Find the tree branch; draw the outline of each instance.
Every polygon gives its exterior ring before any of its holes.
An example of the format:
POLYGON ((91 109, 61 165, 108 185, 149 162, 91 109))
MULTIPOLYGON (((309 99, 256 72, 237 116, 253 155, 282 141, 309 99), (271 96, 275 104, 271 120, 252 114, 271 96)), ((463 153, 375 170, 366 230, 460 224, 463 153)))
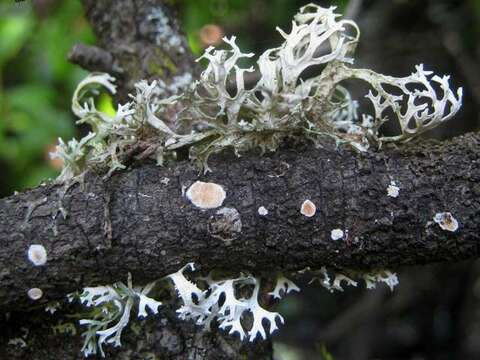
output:
MULTIPOLYGON (((174 15, 174 11, 161 0, 82 0, 87 16, 97 36, 98 46, 76 45, 69 54, 70 60, 90 71, 109 72, 117 78, 116 102, 125 102, 139 80, 161 80, 168 85, 178 77, 182 80, 196 77, 197 68, 184 36, 174 15)), ((162 313, 162 320, 153 319, 148 326, 144 326, 140 341, 131 333, 126 333, 122 340, 127 347, 120 350, 107 349, 107 354, 119 359, 150 358, 153 354, 164 359, 241 359, 246 358, 271 359, 272 349, 270 340, 254 345, 246 344, 221 332, 213 331, 208 333, 189 324, 179 323, 174 314, 166 317, 162 313)), ((58 247, 55 251, 59 257, 63 257, 61 248, 83 244, 88 247, 87 252, 96 252, 102 249, 113 249, 116 239, 109 231, 117 226, 111 223, 110 200, 112 194, 99 179, 91 176, 92 183, 95 187, 81 207, 86 211, 97 211, 96 206, 101 205, 102 226, 77 222, 75 212, 63 197, 61 188, 51 186, 33 191, 33 198, 43 191, 49 194, 45 197, 57 203, 46 216, 55 218, 50 229, 58 235, 44 235, 35 240, 48 239, 58 247), (64 205, 70 208, 70 217, 75 228, 72 234, 81 243, 70 244, 61 227, 57 221, 63 212, 64 205), (102 244, 95 244, 98 235, 102 240, 102 244), (97 203, 97 196, 101 196, 103 204, 97 203)), ((0 335, 0 358, 19 359, 73 359, 82 358, 80 351, 82 341, 78 335, 65 344, 62 336, 51 332, 55 319, 46 319, 44 311, 34 314, 30 311, 25 313, 8 313, 1 326, 5 330, 0 335), (22 329, 28 329, 28 348, 10 345, 9 340, 23 334, 22 329)), ((94 269, 101 265, 98 261, 100 253, 76 257, 75 251, 63 259, 66 273, 60 276, 60 282, 69 287, 68 283, 77 285, 85 283, 80 269, 85 265, 94 269), (72 264, 75 269, 67 276, 68 269, 72 264)), ((20 227, 20 234, 15 230, 13 236, 23 238, 23 230, 30 227, 31 216, 36 217, 42 212, 43 199, 19 205, 19 212, 27 211, 20 227)), ((9 284, 26 285, 25 280, 17 277, 2 265, 0 278, 8 280, 9 284)), ((42 289, 51 292, 56 288, 55 279, 49 278, 52 282, 42 289)), ((11 303, 3 309, 25 309, 25 304, 17 306, 11 303)), ((0 232, 0 243, 11 241, 10 236, 4 237, 0 232)), ((15 252, 20 258, 26 255, 19 247, 15 252)), ((44 274, 51 272, 46 268, 33 270, 44 274)), ((8 289, 8 285, 2 282, 2 291, 8 289)), ((95 282, 103 279, 95 275, 95 282)), ((69 320, 62 316, 59 321, 69 320)), ((140 282, 144 279, 136 278, 140 282)))
POLYGON ((160 79, 168 85, 175 76, 179 76, 189 73, 194 77, 197 69, 184 35, 174 14, 175 11, 161 0, 106 0, 102 1, 92 0, 82 0, 87 17, 97 37, 97 43, 95 47, 78 44, 71 50, 69 57, 71 61, 90 71, 96 71, 109 72, 117 77, 118 91, 116 100, 124 103, 128 98, 128 93, 132 92, 135 83, 143 79, 149 80, 160 79))
POLYGON ((69 61, 80 66, 89 71, 95 72, 96 71, 112 73, 118 76, 122 73, 122 69, 115 65, 112 54, 105 50, 96 46, 90 46, 79 43, 80 44, 75 44, 68 55, 69 61))
POLYGON ((26 295, 29 288, 38 287, 45 293, 40 302, 64 297, 67 293, 82 287, 124 280, 130 271, 134 280, 146 282, 174 272, 191 260, 205 270, 218 269, 255 272, 296 271, 307 267, 318 268, 324 265, 350 269, 384 268, 443 261, 456 261, 479 256, 480 166, 480 135, 471 134, 442 145, 431 143, 407 146, 399 150, 387 149, 377 153, 359 154, 327 147, 323 149, 286 149, 264 157, 253 154, 240 158, 223 153, 211 161, 213 172, 203 177, 191 162, 181 162, 169 168, 147 165, 115 175, 106 182, 90 172, 82 185, 76 185, 65 194, 61 186, 47 185, 0 201, 0 283, 0 307, 7 309, 26 307, 32 303, 26 295), (236 209, 240 216, 241 230, 217 213, 218 209, 200 210, 181 194, 196 180, 215 182, 224 187, 227 196, 223 206, 236 209), (431 221, 436 213, 450 211, 461 224, 456 232, 446 232, 431 221), (46 266, 35 267, 26 257, 30 244, 41 244, 47 249, 48 259, 46 266), (317 205, 317 214, 309 219, 300 213, 300 206, 308 198, 317 205), (337 228, 348 230, 348 239, 334 242, 330 237, 330 231, 337 228), (386 189, 392 179, 400 186, 400 197, 387 197, 386 189), (260 206, 267 207, 269 214, 261 217, 257 211, 260 206), (65 220, 59 213, 60 206, 68 212, 65 220), (112 228, 111 239, 104 230, 106 224, 112 228))
MULTIPOLYGON (((479 177, 479 135, 468 135, 441 146, 429 144, 360 155, 328 146, 324 149, 286 149, 264 157, 252 154, 239 159, 225 152, 211 160, 212 174, 203 177, 189 161, 163 168, 148 164, 116 175, 105 181, 94 173, 86 174, 84 182, 68 188, 57 185, 47 185, 0 200, 0 307, 4 311, 29 309, 34 305, 42 306, 49 300, 63 299, 67 293, 84 287, 124 280, 131 271, 135 283, 147 282, 175 271, 192 260, 204 270, 217 269, 253 272, 257 274, 299 270, 308 267, 317 268, 323 265, 358 269, 391 267, 440 261, 454 261, 478 256, 479 177), (227 195, 224 206, 237 210, 240 218, 232 221, 213 210, 201 211, 184 198, 183 191, 198 179, 218 183, 226 189, 227 195), (431 222, 435 212, 451 211, 461 224, 457 232, 448 234, 431 222), (31 244, 41 244, 46 248, 48 262, 43 266, 36 266, 26 258, 31 244), (311 218, 304 217, 298 210, 306 198, 317 204, 317 214, 311 218), (386 188, 392 179, 400 186, 400 195, 397 199, 386 197, 386 188), (336 228, 349 230, 346 241, 331 241, 330 231, 336 228), (42 289, 44 296, 35 303, 27 297, 27 291, 34 287, 42 289), (260 216, 257 211, 261 205, 269 210, 268 216, 260 216)), ((118 78, 119 91, 115 100, 124 102, 138 80, 163 79, 167 84, 176 76, 196 72, 193 60, 170 8, 158 0, 82 0, 89 20, 98 38, 98 47, 77 45, 72 51, 71 60, 91 71, 108 71, 118 78)), ((116 354, 118 358, 130 358, 134 350, 159 353, 165 358, 202 358, 237 359, 243 356, 239 340, 228 345, 219 333, 204 334, 190 325, 179 324, 170 317, 167 322, 147 325, 145 332, 154 340, 138 342, 126 334, 127 347, 116 354), (157 339, 163 339, 168 349, 158 345, 157 339), (216 356, 217 345, 222 355, 216 356)), ((75 358, 79 343, 73 341, 58 352, 50 352, 59 346, 44 327, 36 327, 30 312, 17 314, 10 319, 16 326, 2 326, 8 330, 24 325, 30 328, 34 344, 27 352, 12 353, 8 347, 0 346, 0 358, 75 358)), ((242 351, 249 358, 269 358, 271 351, 269 342, 242 351)))
MULTIPOLYGON (((129 360, 161 359, 170 360, 204 359, 213 360, 251 359, 260 360, 272 360, 271 342, 267 341, 258 342, 254 344, 239 341, 237 338, 215 329, 211 331, 202 331, 191 322, 179 321, 173 311, 163 307, 157 317, 149 317, 143 321, 130 320, 136 327, 136 331, 129 329, 122 334, 122 347, 105 346, 106 359, 129 360)), ((11 320, 5 322, 0 337, 0 358, 12 360, 54 360, 83 359, 80 349, 83 343, 83 339, 80 334, 64 334, 51 330, 55 325, 69 323, 74 324, 74 320, 65 317, 63 313, 59 311, 52 316, 41 309, 40 311, 12 315, 11 320), (17 345, 7 344, 10 339, 23 339, 28 345, 24 347, 17 345), (29 331, 25 333, 27 327, 29 331)), ((87 359, 105 359, 98 355, 87 359)))

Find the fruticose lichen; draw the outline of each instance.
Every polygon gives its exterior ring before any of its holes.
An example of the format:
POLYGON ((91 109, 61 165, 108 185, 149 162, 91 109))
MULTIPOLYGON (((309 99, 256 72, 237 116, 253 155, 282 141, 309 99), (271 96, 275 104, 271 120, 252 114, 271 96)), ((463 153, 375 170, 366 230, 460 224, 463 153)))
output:
POLYGON ((336 291, 344 291, 342 284, 343 283, 349 286, 357 287, 359 279, 360 280, 364 281, 367 289, 375 289, 378 283, 385 283, 392 292, 394 288, 399 283, 397 275, 388 270, 365 272, 358 272, 345 270, 344 272, 331 271, 330 275, 325 266, 319 270, 313 272, 314 277, 312 281, 318 280, 321 285, 331 292, 336 291))
MULTIPOLYGON (((207 64, 199 79, 192 81, 192 74, 177 75, 168 86, 161 81, 138 81, 129 102, 118 105, 115 115, 109 115, 96 109, 93 96, 100 86, 115 94, 114 78, 107 74, 91 74, 79 84, 73 96, 72 109, 80 124, 88 124, 92 131, 81 140, 59 141, 54 157, 61 159, 65 165, 57 181, 68 183, 91 168, 109 175, 128 166, 133 159, 153 159, 160 165, 177 158, 180 149, 188 151, 189 158, 209 171, 207 160, 211 154, 231 147, 237 155, 257 147, 263 152, 276 150, 285 138, 304 139, 319 147, 329 139, 362 152, 386 142, 406 142, 450 119, 459 111, 462 101, 462 89, 451 90, 448 76, 439 77, 418 64, 411 75, 399 78, 378 74, 371 70, 353 68, 355 50, 361 34, 354 21, 340 19, 334 7, 326 8, 311 4, 301 8, 293 20, 290 33, 277 29, 285 41, 278 47, 267 50, 259 56, 255 67, 242 68, 239 64, 242 59, 254 57, 239 50, 235 37, 223 38, 228 49, 207 48, 199 60, 207 64), (342 83, 351 79, 363 80, 371 87, 366 97, 373 106, 373 114, 362 113, 358 103, 342 83), (255 71, 258 81, 248 85, 244 74, 255 71), (397 132, 386 135, 381 128, 389 122, 397 132)), ((215 320, 221 328, 244 339, 267 338, 284 321, 280 314, 269 311, 260 305, 261 278, 247 273, 228 279, 198 278, 204 288, 186 278, 185 271, 194 270, 193 264, 189 264, 169 276, 182 303, 177 315, 206 328, 215 320), (245 327, 244 318, 249 313, 253 321, 252 327, 245 327), (248 288, 247 295, 237 295, 248 288)), ((121 332, 128 324, 132 308, 138 303, 138 316, 147 316, 147 308, 155 315, 161 303, 149 297, 153 283, 143 288, 133 288, 130 280, 127 286, 123 284, 85 288, 78 300, 91 309, 90 318, 81 320, 80 324, 86 326, 84 352, 86 356, 99 352, 104 355, 102 346, 106 344, 120 345, 121 332)), ((313 274, 328 291, 343 291, 343 284, 357 286, 361 279, 369 290, 381 282, 392 288, 398 284, 397 275, 387 270, 364 273, 349 271, 327 271, 324 267, 313 274)), ((202 209, 212 209, 222 206, 226 194, 221 186, 194 183, 185 194, 193 204, 202 209)), ((299 289, 295 284, 281 275, 270 295, 275 298, 299 289)), ((162 13, 156 11, 149 19, 160 28, 170 26, 162 13)), ((299 212, 307 217, 315 216, 316 207, 311 201, 305 201, 299 212)), ((349 233, 337 231, 330 234, 335 239, 347 237, 349 233)), ((268 214, 268 209, 260 207, 257 214, 264 216, 268 214)), ((170 39, 170 45, 175 47, 177 39, 170 39)), ((395 195, 395 189, 389 188, 389 194, 395 195)), ((242 223, 235 222, 237 230, 242 223)))
MULTIPOLYGON (((211 273, 207 276, 197 273, 193 263, 189 263, 178 271, 143 287, 133 287, 130 275, 126 286, 120 281, 110 286, 86 287, 81 294, 70 294, 66 297, 70 303, 76 299, 90 310, 85 317, 78 322, 87 329, 83 332, 84 344, 82 350, 85 356, 98 354, 105 356, 103 345, 121 346, 121 333, 129 325, 132 308, 138 304, 138 318, 146 317, 150 314, 158 316, 158 308, 164 304, 152 298, 153 286, 163 280, 170 280, 181 303, 176 312, 179 319, 191 321, 207 330, 211 327, 212 322, 216 322, 219 328, 225 330, 232 335, 237 334, 241 340, 253 341, 258 338, 264 339, 278 329, 278 325, 284 323, 284 319, 279 313, 270 311, 259 303, 267 295, 278 300, 292 292, 299 292, 300 288, 292 281, 282 274, 277 274, 273 289, 267 293, 260 277, 243 273, 236 277, 219 277, 211 273)), ((398 283, 397 275, 389 271, 358 272, 349 270, 328 270, 324 266, 318 270, 304 269, 301 273, 309 271, 316 280, 329 291, 344 291, 344 285, 357 287, 360 280, 364 281, 367 289, 374 289, 378 283, 384 283, 392 290, 398 283)))
MULTIPOLYGON (((115 116, 110 116, 96 109, 92 97, 86 96, 100 86, 115 94, 114 78, 106 74, 93 74, 81 82, 74 94, 72 108, 80 123, 91 125, 92 132, 79 141, 60 142, 53 156, 63 160, 64 168, 58 180, 65 181, 90 168, 101 168, 111 172, 124 168, 127 160, 135 153, 142 152, 141 158, 153 158, 161 165, 166 158, 173 157, 178 149, 187 147, 191 158, 208 170, 207 160, 209 155, 230 147, 238 154, 254 148, 275 151, 284 138, 291 137, 308 139, 319 146, 328 138, 333 138, 337 144, 345 144, 359 151, 367 151, 369 147, 392 141, 401 142, 407 141, 448 120, 459 111, 462 101, 462 89, 451 90, 448 76, 440 77, 418 65, 410 76, 398 78, 379 74, 371 70, 353 68, 355 50, 361 34, 354 21, 340 19, 334 7, 326 8, 311 4, 301 8, 295 16, 289 33, 277 28, 284 40, 279 47, 267 50, 258 58, 256 68, 241 68, 238 61, 254 56, 240 51, 234 37, 223 39, 229 48, 222 51, 209 46, 201 57, 208 65, 199 78, 193 82, 190 74, 178 75, 177 80, 167 86, 161 81, 139 81, 130 102, 119 105, 115 116), (360 113, 359 105, 341 83, 349 78, 367 82, 371 89, 365 97, 373 104, 374 114, 360 113), (397 133, 385 135, 380 130, 385 123, 396 123, 397 133), (259 79, 255 84, 247 84, 244 74, 254 71, 259 79), (323 68, 311 77, 305 77, 306 70, 323 68), (177 114, 172 122, 171 113, 177 114)), ((152 16, 152 21, 164 17, 157 14, 152 16)))
MULTIPOLYGON (((101 286, 84 288, 82 293, 78 296, 79 302, 88 307, 92 307, 91 318, 80 320, 79 324, 87 327, 86 331, 82 335, 84 338, 84 345, 82 349, 85 356, 97 354, 97 350, 104 357, 103 344, 112 344, 115 346, 121 346, 121 336, 122 332, 129 322, 131 310, 136 303, 138 303, 138 317, 144 317, 148 316, 147 307, 152 314, 158 314, 158 308, 163 304, 147 296, 155 285, 155 281, 142 288, 133 288, 130 275, 128 281, 128 286, 125 286, 122 282, 118 282, 110 286, 101 286)), ((68 298, 71 301, 76 297, 72 295, 68 298)))

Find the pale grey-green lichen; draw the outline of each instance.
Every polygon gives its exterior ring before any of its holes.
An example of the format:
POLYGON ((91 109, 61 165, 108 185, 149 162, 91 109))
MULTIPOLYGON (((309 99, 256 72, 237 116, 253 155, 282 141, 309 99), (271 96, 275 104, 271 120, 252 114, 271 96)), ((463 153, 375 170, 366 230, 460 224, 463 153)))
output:
MULTIPOLYGON (((253 342, 257 337, 264 339, 278 328, 276 323, 284 323, 283 317, 279 313, 268 311, 259 304, 261 284, 261 279, 248 274, 242 274, 235 278, 214 278, 211 274, 206 277, 192 273, 192 280, 186 277, 186 272, 192 272, 196 269, 193 263, 189 263, 173 274, 168 275, 165 279, 170 279, 182 304, 176 311, 179 318, 183 320, 192 320, 209 331, 212 321, 217 321, 219 328, 227 330, 229 334, 237 333, 242 340, 246 338, 253 342), (254 324, 250 327, 246 326, 245 321, 246 314, 251 314, 254 324), (239 296, 239 291, 250 287, 252 291, 250 296, 239 296), (203 290, 196 282, 203 284, 203 290)), ((109 344, 120 347, 122 332, 129 325, 131 312, 135 304, 138 304, 138 317, 147 317, 147 307, 152 314, 158 314, 158 308, 163 304, 149 296, 155 283, 151 283, 143 288, 133 288, 129 275, 128 285, 118 282, 111 286, 84 287, 82 294, 70 294, 66 297, 71 302, 77 298, 82 304, 89 308, 88 318, 81 319, 79 323, 87 329, 81 334, 84 338, 84 345, 82 351, 85 356, 99 354, 105 356, 103 346, 109 344)), ((283 275, 279 275, 274 290, 268 294, 274 298, 279 299, 291 292, 299 291, 298 287, 283 275)))
MULTIPOLYGON (((267 50, 258 58, 256 68, 242 68, 239 64, 241 59, 254 57, 239 50, 234 37, 224 39, 228 50, 208 48, 199 60, 207 63, 206 69, 195 82, 189 74, 179 75, 168 85, 160 81, 138 81, 129 102, 120 105, 113 116, 97 110, 92 97, 102 86, 114 95, 113 78, 106 74, 93 74, 79 84, 72 101, 73 112, 79 118, 78 122, 90 125, 92 132, 79 141, 61 142, 53 155, 63 160, 64 168, 58 180, 66 183, 89 168, 106 170, 109 174, 125 167, 131 155, 141 153, 141 158, 154 158, 160 165, 168 158, 174 159, 177 149, 187 148, 191 158, 208 170, 207 160, 210 154, 231 148, 238 154, 254 148, 275 151, 285 138, 291 137, 308 139, 316 146, 322 145, 327 137, 362 152, 388 141, 407 141, 448 120, 460 110, 463 89, 451 90, 448 76, 435 76, 420 64, 410 76, 398 78, 378 74, 370 70, 353 68, 355 49, 360 37, 359 29, 353 21, 339 19, 334 8, 324 8, 312 4, 303 7, 294 18, 290 33, 278 29, 285 41, 278 47, 267 50), (363 113, 342 82, 355 78, 366 82, 372 87, 366 97, 373 104, 374 114, 363 113), (397 123, 398 133, 386 136, 379 129, 389 121, 397 123), (259 80, 253 85, 246 84, 245 75, 255 71, 259 80), (322 68, 321 72, 309 78, 304 75, 313 67, 322 68), (172 122, 171 113, 176 114, 172 122)), ((210 277, 202 279, 207 288, 203 290, 186 278, 184 272, 194 267, 192 263, 170 276, 183 303, 177 314, 184 319, 190 319, 207 328, 215 318, 220 327, 252 341, 258 337, 264 338, 275 330, 283 318, 277 313, 268 311, 259 305, 260 279, 250 275, 241 275, 237 278, 216 280, 210 277), (235 294, 236 287, 253 287, 251 298, 240 298, 235 294), (247 329, 242 322, 242 314, 253 313, 253 327, 247 329), (267 321, 268 329, 261 323, 267 321)), ((121 331, 127 326, 134 301, 139 302, 139 315, 145 315, 147 306, 156 314, 160 303, 147 297, 149 286, 140 290, 118 283, 113 286, 86 288, 80 297, 81 302, 93 308, 92 318, 80 322, 86 326, 84 354, 103 353, 102 344, 120 345, 121 331)), ((326 289, 342 291, 344 283, 356 287, 360 279, 371 289, 381 281, 392 289, 398 282, 396 274, 386 271, 366 273, 330 272, 323 268, 315 274, 326 289)), ((276 298, 299 288, 281 275, 270 295, 276 298)), ((160 26, 168 26, 158 11, 150 18, 160 26)), ((268 213, 263 208, 259 215, 268 213)))
MULTIPOLYGON (((142 288, 133 288, 131 278, 129 275, 128 284, 126 287, 121 281, 111 286, 101 286, 84 288, 82 293, 78 296, 80 303, 93 309, 90 313, 90 318, 80 320, 80 325, 85 326, 86 330, 81 334, 84 339, 84 344, 82 350, 85 356, 94 355, 99 352, 102 356, 105 356, 103 348, 104 344, 112 344, 115 346, 121 346, 121 338, 122 332, 129 323, 131 310, 136 303, 138 303, 138 317, 147 317, 147 307, 151 313, 158 314, 158 308, 163 304, 147 296, 155 285, 155 281, 142 288)), ((72 301, 75 297, 70 295, 69 300, 72 301)))
POLYGON ((371 70, 352 68, 355 50, 360 36, 359 29, 353 21, 340 19, 334 7, 326 8, 311 4, 301 8, 295 16, 289 33, 277 29, 285 40, 279 47, 267 50, 258 59, 256 68, 240 68, 239 60, 254 56, 243 52, 237 47, 235 37, 223 39, 229 48, 221 51, 210 46, 199 59, 208 63, 200 78, 187 86, 192 77, 186 73, 168 86, 161 82, 139 82, 130 102, 119 106, 115 116, 109 116, 97 110, 92 99, 84 100, 89 90, 101 84, 114 94, 113 78, 105 74, 93 74, 79 84, 73 99, 73 111, 80 118, 79 123, 89 123, 93 132, 79 142, 60 143, 54 155, 64 161, 65 166, 59 180, 64 181, 77 175, 89 167, 103 167, 111 172, 124 167, 124 161, 134 149, 142 149, 144 156, 154 158, 160 164, 181 147, 189 148, 190 157, 208 170, 207 160, 209 155, 231 146, 237 154, 251 149, 276 150, 283 139, 289 137, 308 138, 316 145, 321 145, 326 137, 333 138, 339 144, 346 144, 360 151, 366 151, 370 146, 392 141, 407 141, 448 120, 460 110, 462 99, 462 89, 451 90, 448 76, 439 77, 419 65, 410 76, 399 78, 378 74, 371 70), (373 104, 374 114, 360 114, 358 103, 341 83, 349 78, 366 81, 372 87, 366 97, 373 104), (398 132, 388 136, 381 133, 380 128, 387 122, 397 123, 398 132), (247 86, 244 74, 255 71, 260 79, 252 86, 247 86), (304 77, 306 70, 319 66, 324 68, 319 74, 309 78, 304 77), (173 124, 170 118, 172 112, 176 114, 173 124), (179 92, 174 97, 165 97, 173 92, 179 92))
POLYGON ((358 283, 360 280, 364 281, 367 289, 375 289, 378 283, 384 283, 393 291, 394 287, 398 285, 399 283, 397 275, 388 270, 373 271, 367 272, 362 272, 347 270, 343 271, 337 270, 330 271, 330 275, 326 267, 322 267, 319 271, 313 271, 313 278, 312 282, 316 280, 324 287, 331 292, 336 291, 344 291, 342 283, 343 283, 349 286, 357 287, 358 283))
MULTIPOLYGON (((208 284, 208 290, 202 290, 184 276, 184 271, 195 269, 193 263, 189 263, 177 272, 168 276, 173 282, 177 293, 183 304, 177 311, 179 318, 186 320, 193 320, 196 324, 209 329, 212 321, 216 319, 220 329, 228 330, 229 334, 238 334, 241 340, 248 336, 249 341, 253 341, 258 337, 266 340, 267 334, 272 334, 277 328, 277 321, 282 324, 285 319, 278 313, 269 311, 263 308, 259 303, 260 288, 261 280, 250 275, 242 275, 237 278, 232 279, 214 280, 211 276, 202 279, 208 284), (253 290, 250 297, 238 297, 238 288, 252 286, 253 290), (251 314, 253 321, 251 328, 246 330, 243 319, 247 313, 251 314)), ((278 284, 270 295, 278 298, 292 291, 298 291, 298 287, 286 278, 281 277, 278 284)))
MULTIPOLYGON (((291 292, 300 292, 299 287, 282 274, 277 274, 274 289, 266 293, 260 277, 242 273, 236 277, 218 277, 211 273, 207 276, 195 272, 196 268, 193 263, 189 263, 178 271, 163 278, 171 280, 181 304, 176 313, 180 319, 193 321, 197 325, 209 331, 212 322, 216 322, 219 328, 225 330, 230 334, 238 334, 241 340, 253 341, 258 338, 264 339, 278 329, 278 325, 284 323, 283 317, 278 313, 269 310, 260 305, 259 300, 267 295, 279 300, 291 292), (253 322, 250 326, 247 319, 251 316, 253 322)), ((120 347, 122 331, 129 325, 131 312, 135 304, 138 304, 138 317, 147 317, 147 307, 152 314, 158 314, 158 308, 163 304, 152 298, 150 294, 155 282, 141 288, 133 288, 130 276, 127 286, 120 282, 110 286, 86 287, 81 294, 71 294, 66 297, 70 302, 77 298, 81 303, 89 308, 88 319, 80 319, 80 324, 87 327, 82 335, 84 339, 83 354, 87 356, 99 353, 104 356, 103 345, 110 344, 120 347)), ((364 281, 367 289, 374 289, 378 283, 384 283, 392 290, 398 283, 397 275, 387 270, 381 271, 363 272, 332 270, 323 267, 319 270, 311 272, 315 280, 319 281, 321 285, 331 292, 336 291, 344 291, 344 285, 357 287, 359 279, 364 281)))

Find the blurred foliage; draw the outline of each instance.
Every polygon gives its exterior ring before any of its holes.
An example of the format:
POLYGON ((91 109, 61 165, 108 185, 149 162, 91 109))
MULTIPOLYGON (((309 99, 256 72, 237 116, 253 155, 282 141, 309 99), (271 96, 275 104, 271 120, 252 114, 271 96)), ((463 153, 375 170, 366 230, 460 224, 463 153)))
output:
POLYGON ((334 360, 334 358, 331 353, 329 353, 325 345, 322 345, 320 351, 322 358, 322 360, 334 360))
POLYGON ((74 43, 80 41, 91 43, 95 40, 91 30, 83 17, 80 1, 67 1, 57 2, 51 1, 25 2, 3 1, 0 5, 0 165, 2 169, 0 177, 0 194, 4 195, 23 188, 37 185, 43 180, 56 175, 58 165, 49 161, 48 152, 52 150, 58 136, 68 138, 74 136, 74 123, 69 111, 71 95, 78 81, 86 75, 84 71, 69 63, 66 58, 68 52, 74 43))

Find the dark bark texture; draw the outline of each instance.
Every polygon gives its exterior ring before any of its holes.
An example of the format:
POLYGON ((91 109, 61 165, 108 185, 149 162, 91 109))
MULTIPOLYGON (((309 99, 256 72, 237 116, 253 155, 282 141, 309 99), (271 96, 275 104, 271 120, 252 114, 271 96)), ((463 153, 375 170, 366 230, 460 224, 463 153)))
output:
POLYGON ((25 308, 32 304, 25 293, 34 286, 43 289, 45 295, 40 302, 61 298, 67 293, 86 286, 125 280, 129 271, 137 281, 147 282, 176 271, 188 262, 195 262, 204 270, 219 269, 253 272, 257 274, 300 270, 306 267, 318 268, 324 265, 352 269, 377 269, 443 261, 455 261, 477 257, 479 253, 480 172, 479 135, 471 134, 441 145, 429 142, 397 149, 385 149, 377 153, 359 154, 347 150, 302 148, 284 149, 268 156, 253 154, 238 158, 228 152, 211 159, 212 173, 203 176, 191 162, 182 162, 170 167, 146 165, 116 175, 106 181, 90 172, 83 183, 74 186, 64 194, 62 186, 48 185, 0 200, 0 283, 0 306, 4 309, 25 308), (193 205, 182 193, 196 180, 219 183, 227 193, 223 207, 236 209, 240 217, 234 220, 217 214, 218 209, 203 210, 193 205), (461 225, 456 232, 446 232, 431 220, 437 212, 451 212, 461 225), (30 244, 42 244, 49 254, 46 266, 35 267, 26 257, 30 244), (308 198, 317 205, 317 214, 310 219, 300 213, 300 205, 308 198), (332 241, 330 231, 337 228, 348 230, 348 238, 343 241, 332 241), (387 197, 387 187, 392 179, 400 188, 399 198, 387 197), (267 207, 269 214, 261 217, 257 211, 260 206, 267 207), (66 220, 58 211, 61 206, 67 213, 66 220))
MULTIPOLYGON (((128 94, 134 90, 134 84, 141 79, 151 80, 161 80, 168 86, 178 76, 190 74, 195 78, 198 69, 188 48, 186 40, 174 15, 174 9, 161 0, 83 0, 86 15, 97 37, 97 46, 78 44, 70 51, 69 60, 90 71, 108 72, 116 77, 117 91, 115 100, 122 103, 128 100, 128 94)), ((191 325, 178 322, 172 313, 160 321, 154 320, 142 328, 142 333, 135 336, 131 332, 123 336, 124 348, 114 351, 107 349, 108 358, 129 359, 239 359, 243 358, 270 359, 272 352, 270 341, 248 346, 230 336, 214 331, 207 333, 191 325)), ((42 305, 36 312, 18 313, 9 313, 0 326, 5 330, 0 337, 0 359, 71 359, 84 358, 79 350, 83 341, 78 334, 75 338, 53 334, 52 328, 58 321, 65 322, 65 317, 59 320, 46 317, 42 305), (9 339, 25 337, 28 347, 24 348, 9 344, 9 339)), ((106 243, 94 245, 100 249, 104 246, 111 248, 113 238, 110 232, 110 222, 106 221, 100 232, 106 234, 106 243)), ((86 261, 84 265, 94 270, 97 257, 82 259, 73 253, 69 264, 86 261)), ((110 219, 109 206, 105 206, 101 214, 90 213, 89 217, 103 216, 110 219)), ((89 229, 79 228, 84 240, 89 241, 89 229)), ((72 279, 65 267, 62 282, 69 283, 72 279)), ((38 202, 32 203, 27 211, 35 210, 43 202, 43 198, 38 202)), ((95 190, 106 189, 99 178, 93 180, 99 188, 95 190)), ((106 204, 110 202, 109 194, 103 193, 106 204)), ((79 274, 74 283, 82 282, 83 275, 79 274)), ((10 285, 2 283, 2 289, 8 290, 10 285)), ((54 210, 55 214, 45 215, 57 217, 61 214, 54 210)), ((19 226, 22 230, 27 225, 28 221, 19 226)), ((55 192, 60 189, 48 189, 55 192)), ((57 286, 52 283, 51 289, 57 286)), ((8 263, 13 264, 9 258, 8 263)))
POLYGON ((118 89, 117 100, 121 102, 126 101, 136 82, 142 79, 150 80, 161 79, 168 84, 173 77, 189 73, 193 76, 196 72, 196 66, 184 36, 174 14, 175 10, 166 5, 166 1, 154 0, 82 0, 87 17, 97 37, 97 46, 76 45, 69 54, 69 60, 91 71, 109 72, 117 77, 118 89))
MULTIPOLYGON (((58 321, 66 321, 63 313, 50 318, 42 310, 47 301, 63 299, 66 294, 84 287, 125 281, 129 271, 138 285, 176 271, 191 260, 203 270, 249 271, 258 275, 272 275, 279 271, 294 271, 326 265, 336 268, 372 269, 474 258, 479 256, 480 168, 480 135, 470 134, 442 144, 427 142, 362 154, 327 145, 322 150, 306 146, 288 147, 263 157, 252 153, 239 158, 227 152, 211 158, 212 174, 204 175, 190 162, 181 162, 164 168, 145 163, 106 179, 89 172, 82 182, 69 187, 50 184, 0 200, 0 309, 9 314, 1 324, 0 359, 80 359, 81 338, 53 334, 52 327, 58 321), (203 210, 193 206, 183 194, 195 180, 210 181, 223 186, 228 196, 220 209, 203 210), (436 212, 450 211, 461 224, 454 233, 444 231, 432 221, 436 212), (26 258, 30 244, 41 244, 46 248, 48 260, 45 266, 36 267, 26 258), (317 205, 317 214, 309 219, 300 213, 300 206, 307 198, 317 205), (7 345, 9 339, 23 337, 23 328, 28 329, 27 348, 7 345), (348 237, 340 242, 330 239, 330 231, 337 228, 348 230, 348 237), (35 287, 42 289, 45 296, 35 303, 27 297, 27 290, 35 287), (401 187, 399 198, 388 197, 386 191, 391 180, 401 187), (233 219, 216 212, 223 207, 234 209, 239 216, 233 219), (257 210, 261 205, 268 209, 268 215, 260 216, 257 210)), ((108 71, 117 77, 119 88, 116 101, 124 102, 138 79, 162 79, 168 84, 173 77, 187 73, 196 74, 196 68, 171 9, 160 0, 83 0, 87 16, 98 38, 98 46, 79 45, 72 49, 70 60, 91 71, 108 71)), ((125 331, 122 349, 108 350, 109 358, 128 359, 271 359, 271 343, 267 341, 248 346, 219 332, 204 332, 190 324, 177 321, 171 309, 165 307, 158 318, 143 322, 138 331, 125 331)))

